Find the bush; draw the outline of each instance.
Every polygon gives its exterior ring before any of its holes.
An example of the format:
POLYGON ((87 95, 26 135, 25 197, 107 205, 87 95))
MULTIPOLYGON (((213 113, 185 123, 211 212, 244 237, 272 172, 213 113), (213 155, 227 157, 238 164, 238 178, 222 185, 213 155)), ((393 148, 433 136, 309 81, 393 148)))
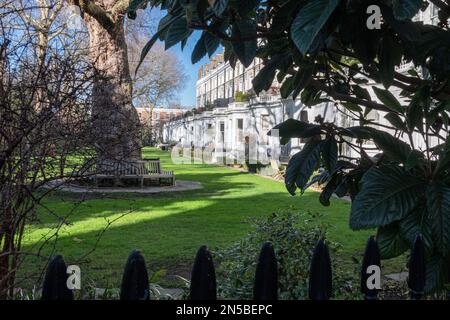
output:
POLYGON ((296 214, 295 213, 275 213, 267 218, 252 221, 253 230, 242 240, 226 249, 215 253, 215 258, 219 264, 217 275, 219 296, 225 299, 252 299, 253 285, 254 276, 259 253, 264 242, 269 241, 273 244, 278 262, 279 288, 279 299, 302 299, 307 298, 309 269, 312 252, 318 239, 325 236, 325 226, 318 223, 317 214, 296 214))
POLYGON ((234 96, 235 102, 248 102, 250 100, 251 96, 250 94, 244 93, 240 91, 237 91, 234 96))

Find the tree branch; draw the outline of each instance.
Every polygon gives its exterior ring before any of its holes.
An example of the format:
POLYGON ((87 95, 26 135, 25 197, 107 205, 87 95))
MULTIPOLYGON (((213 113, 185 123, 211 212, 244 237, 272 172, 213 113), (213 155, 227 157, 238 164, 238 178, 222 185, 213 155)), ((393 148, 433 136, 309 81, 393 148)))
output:
POLYGON ((93 18, 104 27, 108 31, 114 28, 115 24, 110 14, 104 9, 98 5, 89 0, 69 0, 70 3, 77 5, 81 8, 82 11, 86 13, 93 18))
POLYGON ((119 0, 121 1, 117 1, 117 2, 113 7, 111 13, 112 16, 116 19, 120 16, 124 15, 127 11, 130 4, 130 0, 119 0))
POLYGON ((375 102, 362 99, 351 96, 346 94, 342 94, 335 91, 318 80, 312 79, 310 83, 313 87, 326 93, 330 96, 336 100, 340 101, 344 101, 361 105, 373 109, 386 112, 390 112, 391 110, 381 104, 375 102))

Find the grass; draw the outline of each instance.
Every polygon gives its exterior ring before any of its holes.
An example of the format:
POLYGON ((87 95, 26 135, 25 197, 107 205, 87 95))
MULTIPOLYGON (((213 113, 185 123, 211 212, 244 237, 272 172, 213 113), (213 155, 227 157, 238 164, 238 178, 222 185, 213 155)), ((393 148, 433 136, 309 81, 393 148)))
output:
MULTIPOLYGON (((224 167, 200 164, 175 165, 171 162, 169 153, 153 149, 145 149, 144 157, 161 157, 163 170, 174 170, 177 179, 202 182, 204 189, 155 195, 123 194, 106 195, 99 194, 82 200, 78 195, 59 193, 53 194, 44 201, 43 205, 59 216, 67 216, 66 224, 61 228, 56 241, 52 237, 55 227, 61 220, 42 207, 37 214, 39 220, 28 226, 23 243, 25 251, 34 252, 47 240, 42 250, 43 256, 53 251, 63 255, 67 263, 81 263, 83 285, 93 282, 99 287, 115 287, 119 285, 126 258, 134 248, 143 251, 150 270, 157 271, 162 268, 167 269, 169 274, 188 275, 197 248, 205 243, 212 248, 228 246, 245 235, 249 230, 248 218, 263 217, 275 211, 285 210, 321 213, 323 222, 329 225, 328 238, 343 245, 336 258, 346 265, 352 265, 352 256, 361 255, 370 231, 356 232, 350 230, 348 226, 349 202, 333 198, 331 207, 322 207, 318 201, 318 193, 309 190, 302 196, 290 196, 281 182, 276 181, 224 167), (94 248, 95 250, 80 261, 83 256, 94 248), (112 224, 102 233, 110 220, 112 224)), ((25 261, 20 278, 28 278, 44 265, 45 260, 29 256, 25 261)), ((29 279, 23 286, 30 286, 29 279)))

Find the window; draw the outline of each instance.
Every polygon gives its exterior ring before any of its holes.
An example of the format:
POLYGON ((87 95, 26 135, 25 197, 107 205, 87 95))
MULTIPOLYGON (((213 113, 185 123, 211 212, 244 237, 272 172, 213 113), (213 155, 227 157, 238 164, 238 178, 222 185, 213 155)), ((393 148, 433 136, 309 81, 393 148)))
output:
POLYGON ((244 137, 243 132, 243 119, 237 119, 237 127, 236 142, 243 142, 244 137))
POLYGON ((237 119, 237 126, 238 130, 243 130, 243 119, 237 119))

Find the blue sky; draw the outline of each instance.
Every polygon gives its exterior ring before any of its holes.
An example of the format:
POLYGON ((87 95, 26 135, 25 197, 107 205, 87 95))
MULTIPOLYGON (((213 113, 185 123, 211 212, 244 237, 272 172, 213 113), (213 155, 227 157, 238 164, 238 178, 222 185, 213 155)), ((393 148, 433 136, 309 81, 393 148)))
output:
POLYGON ((197 80, 198 76, 198 70, 201 65, 210 61, 207 55, 201 61, 194 65, 191 62, 191 53, 193 49, 200 34, 198 31, 196 34, 192 35, 182 52, 180 43, 169 50, 177 55, 183 66, 186 74, 188 77, 186 84, 184 88, 180 93, 178 98, 182 106, 186 107, 195 106, 196 99, 195 94, 195 84, 197 80))

